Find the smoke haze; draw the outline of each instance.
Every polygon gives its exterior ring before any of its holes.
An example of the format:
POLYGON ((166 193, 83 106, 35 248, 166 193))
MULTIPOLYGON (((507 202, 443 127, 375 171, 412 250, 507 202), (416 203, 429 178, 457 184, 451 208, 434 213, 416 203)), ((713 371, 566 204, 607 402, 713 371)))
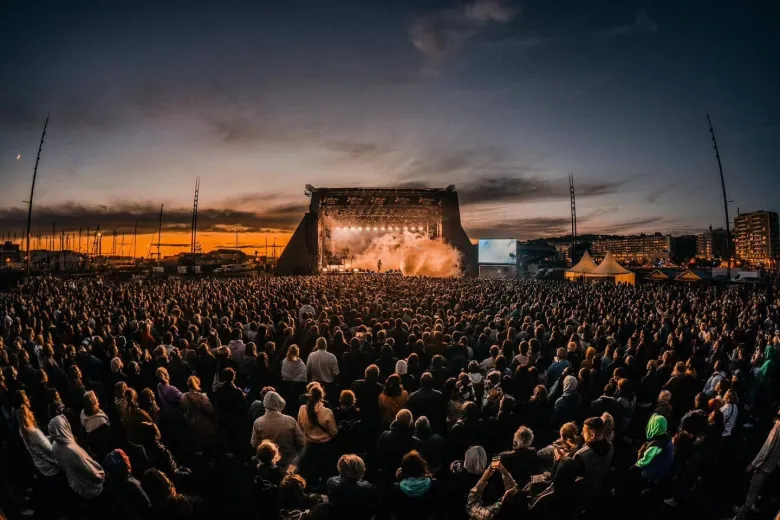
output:
POLYGON ((354 252, 355 258, 349 265, 355 268, 377 270, 377 261, 381 259, 383 272, 389 269, 400 270, 404 276, 421 276, 444 277, 460 276, 461 272, 461 262, 460 253, 454 248, 438 240, 432 240, 419 234, 406 231, 370 237, 364 234, 343 231, 333 238, 336 252, 348 247, 354 252))

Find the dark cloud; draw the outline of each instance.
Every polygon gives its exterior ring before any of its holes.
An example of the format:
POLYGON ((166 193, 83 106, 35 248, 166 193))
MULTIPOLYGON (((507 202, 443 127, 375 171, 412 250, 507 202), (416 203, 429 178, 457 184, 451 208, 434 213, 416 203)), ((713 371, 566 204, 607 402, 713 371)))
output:
POLYGON ((326 148, 332 151, 342 154, 351 161, 360 161, 373 160, 383 156, 393 151, 393 149, 383 147, 373 143, 354 141, 336 141, 326 143, 326 148))
MULTIPOLYGON (((102 229, 107 231, 115 229, 119 232, 132 233, 137 222, 139 233, 150 233, 156 228, 159 214, 159 206, 149 203, 140 204, 118 203, 110 205, 86 205, 75 203, 68 203, 59 205, 34 207, 31 229, 36 233, 39 228, 45 235, 54 221, 58 230, 71 231, 89 227, 94 230, 99 224, 102 229)), ((230 209, 200 208, 198 214, 198 230, 204 232, 232 232, 238 229, 247 232, 289 231, 294 229, 306 211, 306 207, 298 204, 290 204, 266 207, 263 211, 257 212, 230 209)), ((182 208, 166 208, 163 217, 163 231, 189 231, 191 227, 192 209, 182 208)), ((24 228, 28 211, 24 208, 2 208, 0 212, 0 229, 16 230, 24 228)))
POLYGON ((570 230, 571 222, 570 217, 539 217, 535 218, 512 219, 502 222, 497 222, 493 225, 486 225, 482 224, 474 226, 464 225, 468 235, 473 238, 485 237, 496 238, 506 238, 529 239, 567 234, 570 230))
MULTIPOLYGON (((396 173, 396 177, 404 179, 422 179, 441 178, 448 179, 454 176, 459 176, 489 173, 504 170, 509 157, 508 153, 500 147, 488 147, 484 148, 467 148, 452 150, 429 150, 402 167, 396 173)), ((534 171, 532 168, 517 166, 515 171, 518 173, 534 171)))
POLYGON ((625 24, 612 27, 598 33, 600 37, 609 37, 626 36, 648 34, 656 32, 659 27, 655 19, 645 11, 639 11, 634 20, 631 24, 625 24))
MULTIPOLYGON (((568 181, 562 178, 552 179, 544 179, 536 177, 509 176, 490 177, 458 186, 459 197, 462 205, 479 204, 493 202, 519 202, 558 199, 565 199, 569 197, 569 190, 568 181)), ((576 193, 577 198, 611 194, 617 191, 629 181, 575 181, 576 193)))
MULTIPOLYGON (((649 217, 647 218, 639 219, 613 223, 594 231, 588 231, 592 233, 611 234, 619 234, 627 232, 633 233, 642 231, 642 228, 653 224, 653 231, 657 231, 659 225, 667 221, 661 217, 649 217)), ((578 224, 580 221, 578 218, 578 224)))
POLYGON ((436 60, 445 57, 456 49, 469 39, 484 31, 488 25, 496 23, 505 24, 512 20, 518 12, 517 8, 502 0, 475 0, 460 7, 436 11, 415 19, 410 27, 409 36, 411 41, 416 48, 429 58, 436 60))

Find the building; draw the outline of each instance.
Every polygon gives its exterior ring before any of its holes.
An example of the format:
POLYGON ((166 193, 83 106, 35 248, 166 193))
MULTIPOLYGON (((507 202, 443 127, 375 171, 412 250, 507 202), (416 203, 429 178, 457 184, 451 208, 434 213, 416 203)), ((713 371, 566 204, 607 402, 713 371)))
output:
POLYGON ((656 263, 660 262, 664 264, 669 262, 672 251, 672 236, 657 233, 650 235, 645 234, 602 239, 593 241, 591 251, 594 257, 601 258, 605 257, 608 252, 612 254, 615 260, 622 263, 630 262, 639 264, 656 263))
POLYGON ((769 264, 771 260, 776 259, 780 254, 780 226, 778 222, 778 213, 769 211, 755 211, 755 212, 739 214, 734 220, 734 239, 736 258, 750 264, 769 264))
POLYGON ((701 234, 697 235, 696 250, 696 256, 702 258, 709 260, 718 259, 726 259, 729 257, 728 236, 726 229, 720 228, 713 230, 711 225, 708 230, 701 234))
POLYGON ((697 251, 697 235, 683 235, 678 237, 671 237, 671 244, 670 257, 675 263, 679 264, 690 260, 696 257, 697 251))
POLYGON ((17 263, 21 261, 20 245, 9 241, 5 241, 7 242, 3 243, 0 250, 2 258, 3 265, 13 263, 17 263))

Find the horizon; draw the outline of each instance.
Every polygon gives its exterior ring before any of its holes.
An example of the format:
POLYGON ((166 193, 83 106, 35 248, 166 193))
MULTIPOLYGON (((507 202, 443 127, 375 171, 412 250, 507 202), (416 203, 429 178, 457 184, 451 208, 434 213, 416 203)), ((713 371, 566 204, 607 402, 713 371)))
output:
POLYGON ((0 232, 23 232, 36 152, 47 111, 52 111, 38 171, 31 236, 55 228, 73 232, 98 225, 107 232, 151 234, 162 203, 166 206, 163 233, 172 250, 188 250, 194 180, 200 176, 199 240, 204 250, 233 243, 236 229, 249 250, 270 240, 284 245, 307 209, 304 186, 442 187, 453 183, 460 194, 462 225, 473 241, 483 237, 530 239, 564 235, 570 228, 568 173, 575 173, 578 234, 694 234, 724 225, 723 198, 706 115, 711 115, 723 163, 730 212, 780 209, 775 194, 780 188, 780 102, 776 94, 780 89, 780 36, 772 22, 770 2, 753 5, 661 2, 619 6, 601 0, 584 6, 537 0, 443 0, 346 2, 330 5, 304 0, 289 4, 231 1, 219 6, 197 0, 182 9, 141 0, 132 7, 87 1, 38 9, 34 2, 11 1, 0 7, 0 47, 6 51, 0 96, 0 232), (32 40, 28 28, 33 24, 48 37, 32 40))

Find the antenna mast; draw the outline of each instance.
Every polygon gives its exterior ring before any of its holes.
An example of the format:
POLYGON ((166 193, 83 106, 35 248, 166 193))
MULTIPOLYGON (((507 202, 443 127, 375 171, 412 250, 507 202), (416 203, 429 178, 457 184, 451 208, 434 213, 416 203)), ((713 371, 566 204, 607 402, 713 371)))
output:
POLYGON ((133 239, 133 244, 132 248, 133 254, 132 252, 133 258, 133 263, 135 264, 136 253, 137 235, 138 222, 136 221, 134 228, 133 239))
POLYGON ((569 179, 570 203, 571 209, 571 239, 572 243, 571 248, 571 257, 572 265, 574 265, 575 250, 577 241, 576 205, 573 171, 569 173, 569 179))
POLYGON ((724 208, 726 223, 726 230, 728 261, 728 274, 729 280, 731 279, 732 253, 730 226, 728 207, 728 202, 725 185, 724 177, 721 160, 713 128, 709 114, 707 114, 707 118, 716 158, 718 163, 720 177, 724 204, 724 208))
MULTIPOLYGON (((158 239, 156 244, 157 252, 155 253, 157 256, 158 262, 161 261, 161 237, 162 225, 163 211, 164 205, 161 205, 161 207, 156 230, 158 239)), ((151 240, 154 241, 154 232, 151 240)), ((154 256, 150 251, 150 257, 154 256)))
POLYGON ((37 175, 37 171, 45 135, 50 115, 50 112, 47 116, 41 138, 35 164, 30 196, 30 200, 28 202, 28 213, 26 231, 26 271, 29 276, 30 272, 30 233, 32 209, 34 191, 37 175))
POLYGON ((194 277, 195 271, 196 259, 197 237, 197 220, 198 212, 199 192, 200 178, 197 176, 195 186, 192 220, 191 239, 191 258, 192 274, 194 277))

